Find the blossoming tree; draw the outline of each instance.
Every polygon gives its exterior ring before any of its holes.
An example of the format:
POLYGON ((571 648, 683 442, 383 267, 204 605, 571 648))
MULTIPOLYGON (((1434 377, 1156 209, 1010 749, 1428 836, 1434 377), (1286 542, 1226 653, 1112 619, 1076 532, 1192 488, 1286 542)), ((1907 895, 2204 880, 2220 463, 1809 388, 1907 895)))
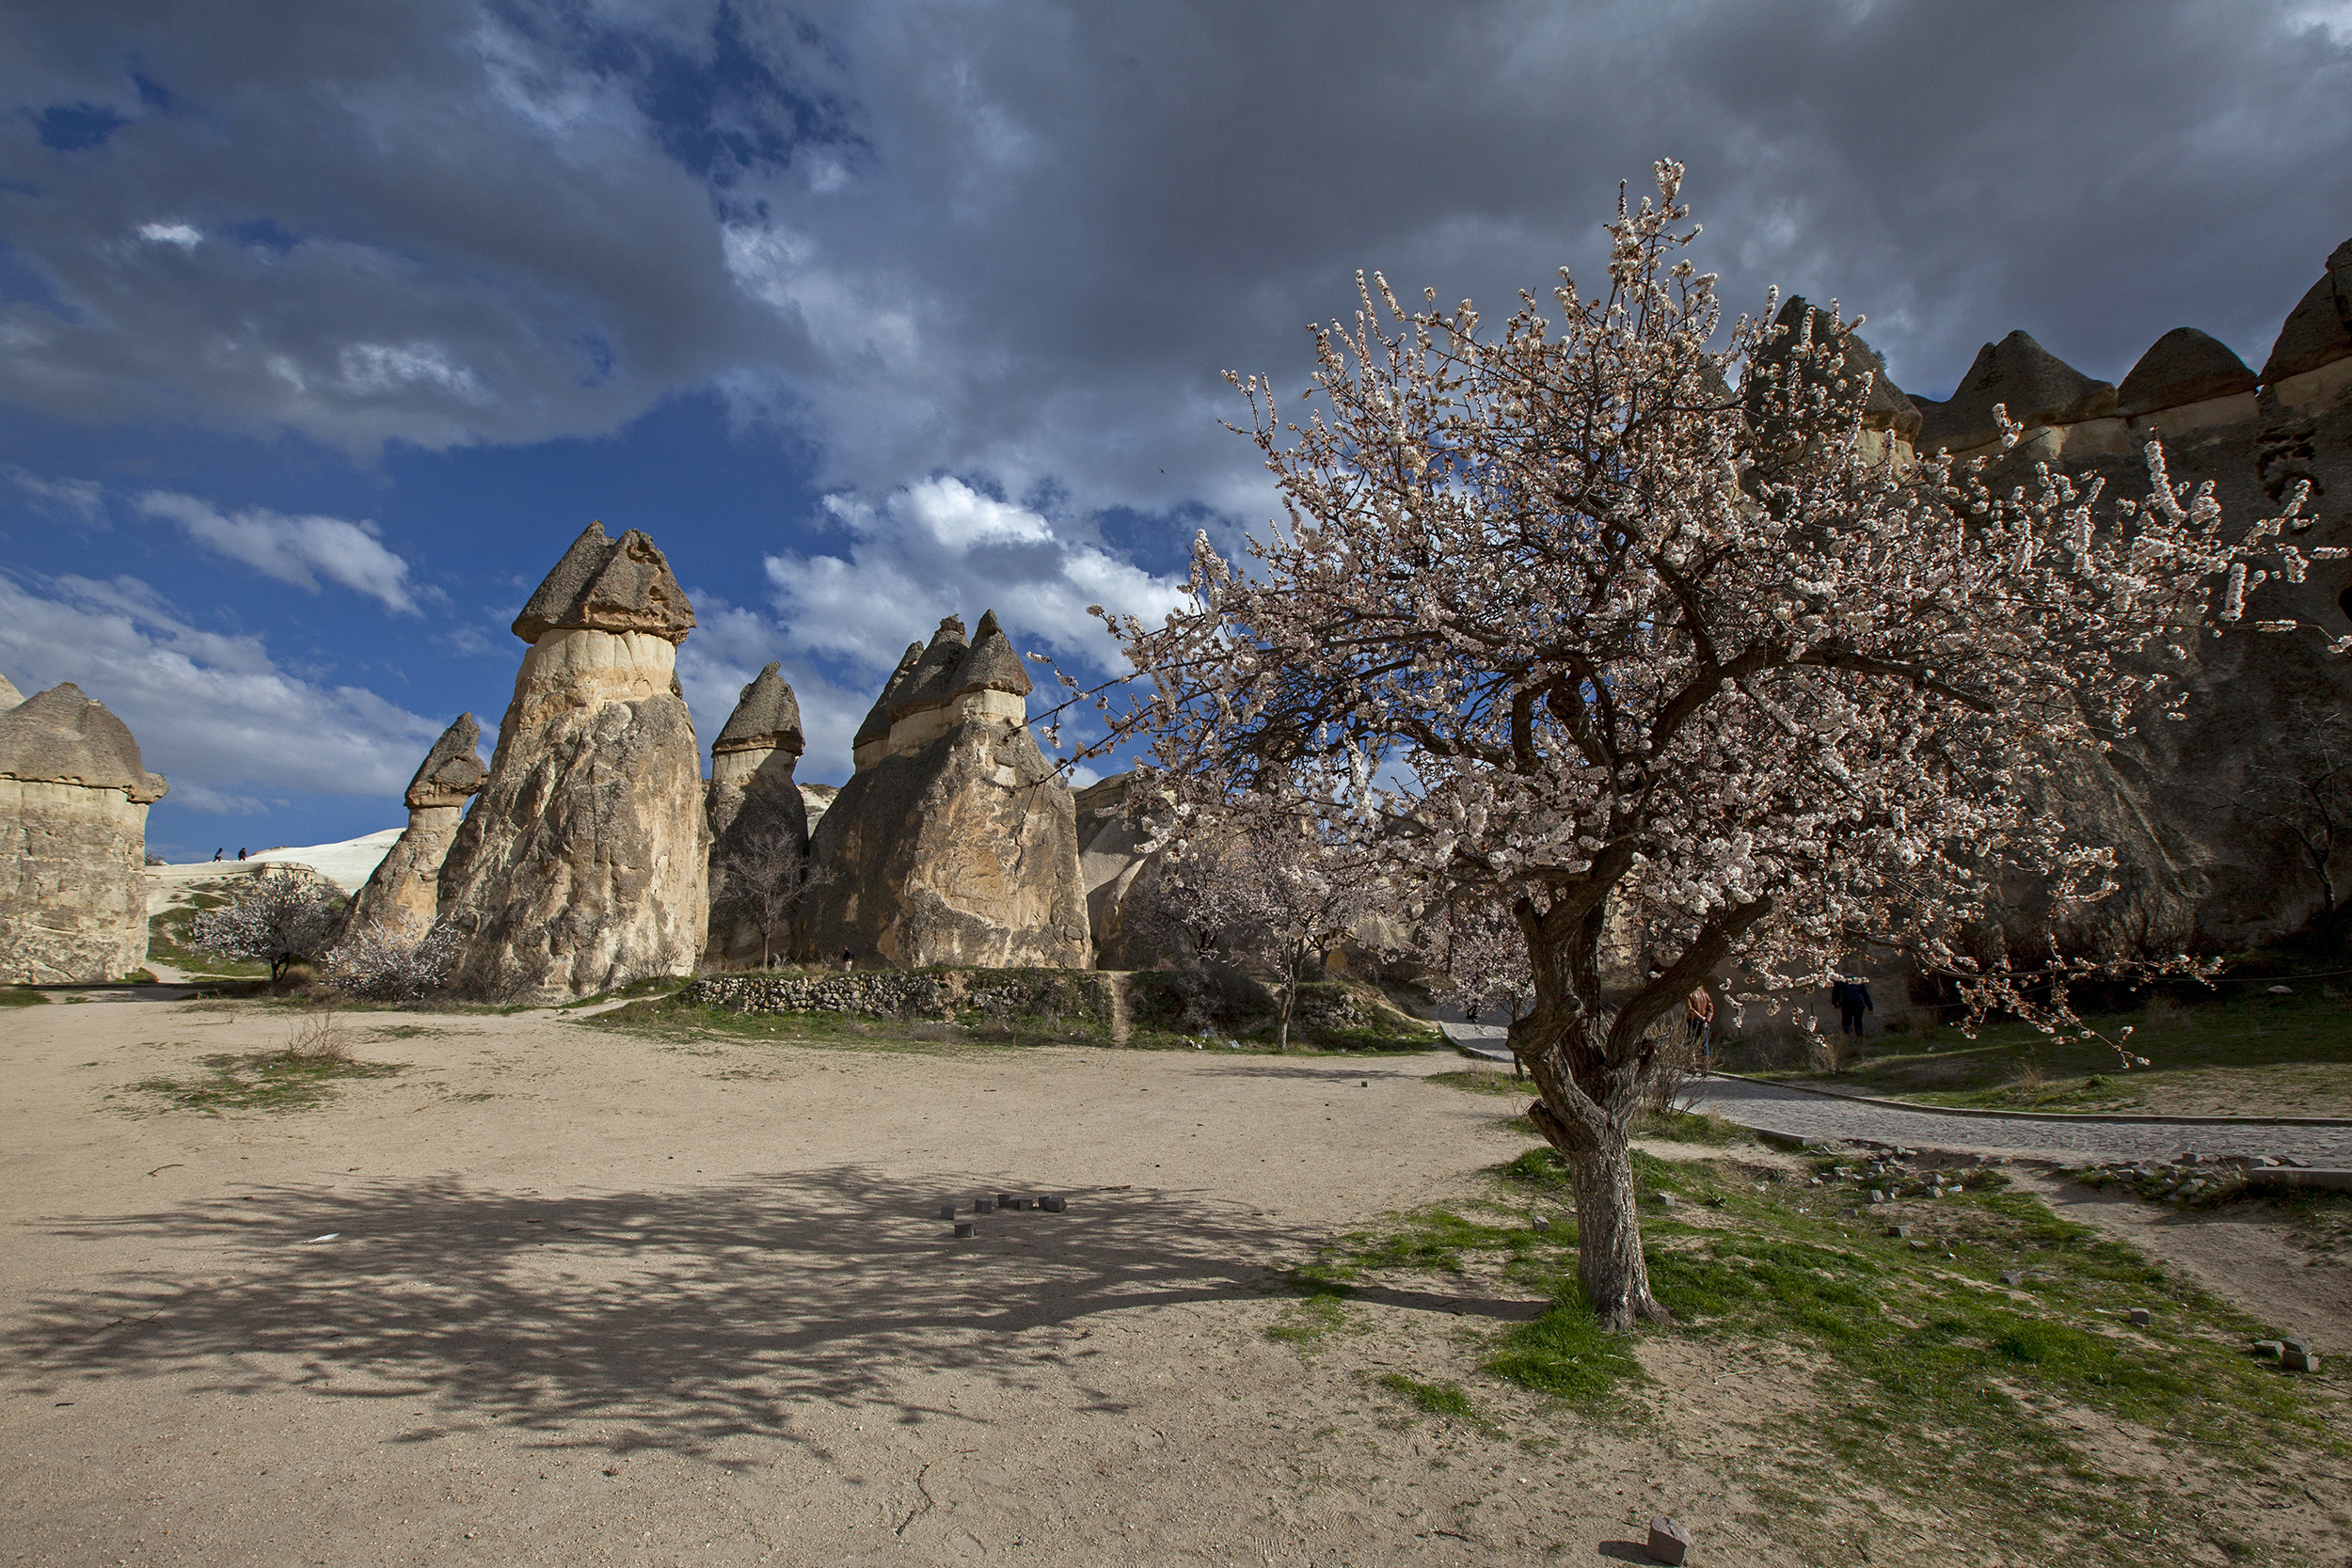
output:
POLYGON ((2181 700, 2164 672, 2196 639, 2237 620, 2267 573, 2299 578, 2309 555, 2291 541, 2297 509, 2227 529, 2208 491, 2182 495, 2151 444, 2146 496, 2124 500, 2045 468, 2004 492, 1979 465, 1932 460, 1907 469, 1862 424, 1867 374, 1847 368, 1845 327, 1724 321, 1709 277, 1692 268, 1679 164, 1660 164, 1658 201, 1618 202, 1605 288, 1588 296, 1564 272, 1548 310, 1531 294, 1495 335, 1470 306, 1406 310, 1375 275, 1353 327, 1318 328, 1317 406, 1303 425, 1281 420, 1267 384, 1237 380, 1289 515, 1251 543, 1246 569, 1197 540, 1188 605, 1158 626, 1108 618, 1150 691, 1112 719, 1113 738, 1141 741, 1163 784, 1284 805, 1376 859, 1403 914, 1479 901, 1506 907, 1528 956, 1535 1001, 1509 1037, 1538 1094, 1529 1115, 1566 1161, 1579 1215, 1581 1286, 1611 1327, 1668 1316, 1652 1295, 1639 1237, 1627 1131, 1683 1002, 1703 979, 1737 974, 1742 1001, 1824 982, 1857 946, 1893 951, 1962 980, 1972 1000, 2066 1024, 2065 1000, 1970 944, 1995 881, 2034 877, 2059 901, 2101 896, 2111 851, 2071 840, 2032 776, 2070 751, 2095 752, 2181 700))

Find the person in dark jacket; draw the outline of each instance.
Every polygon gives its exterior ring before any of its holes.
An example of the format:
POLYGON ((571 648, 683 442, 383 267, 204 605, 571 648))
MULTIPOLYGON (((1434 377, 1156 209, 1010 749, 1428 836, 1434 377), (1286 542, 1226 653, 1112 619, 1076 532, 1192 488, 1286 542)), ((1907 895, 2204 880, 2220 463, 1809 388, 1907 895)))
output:
POLYGON ((1843 1033, 1859 1037, 1864 1034, 1863 1020, 1865 1012, 1875 1010, 1867 981, 1858 976, 1847 975, 1836 982, 1831 989, 1831 1001, 1840 1013, 1843 1033))

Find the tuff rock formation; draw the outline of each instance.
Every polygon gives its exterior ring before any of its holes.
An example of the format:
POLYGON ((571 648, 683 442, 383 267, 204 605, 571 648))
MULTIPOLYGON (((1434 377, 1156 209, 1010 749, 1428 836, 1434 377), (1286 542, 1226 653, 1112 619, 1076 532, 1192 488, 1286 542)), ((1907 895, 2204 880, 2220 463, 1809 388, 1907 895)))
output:
POLYGON ((772 882, 778 876, 796 879, 804 865, 808 842, 807 807, 792 772, 804 747, 797 699, 771 662, 740 692, 739 704, 713 744, 712 770, 706 800, 711 836, 709 894, 712 917, 703 962, 707 966, 757 964, 766 956, 782 957, 788 950, 789 882, 772 882))
MULTIPOLYGON (((2313 715, 2352 711, 2352 659, 2327 653, 2310 635, 2266 636, 2247 629, 2258 619, 2296 616, 2340 635, 2352 631, 2352 567, 2323 560, 2300 585, 2275 578, 2249 594, 2245 622, 2200 642, 2186 667, 2172 667, 2190 695, 2185 722, 2145 723, 2106 753, 2056 757, 2047 797, 2085 843, 2115 848, 2119 892, 2086 911, 2054 911, 2019 902, 2003 916, 2011 942, 2032 951, 2051 933, 2073 949, 2115 952, 2223 951, 2275 937, 2301 926, 2322 905, 2318 880, 2279 825, 2262 826, 2250 807, 2254 763, 2293 770, 2296 742, 2313 715)), ((1994 455, 1991 404, 2000 401, 2024 427, 2017 448, 1994 457, 1994 487, 2033 483, 2033 464, 2050 460, 2081 477, 2105 476, 2113 494, 2135 498, 2146 491, 2145 441, 2160 435, 2172 478, 2185 490, 2208 480, 2234 525, 2268 514, 2297 482, 2312 485, 2301 546, 2352 547, 2352 241, 2345 242, 2285 323, 2259 377, 2225 346, 2188 327, 2166 333, 2114 388, 2054 359, 2020 331, 1985 348, 1949 403, 1924 402, 1919 451, 1994 455)))
POLYGON ((348 933, 373 927, 412 930, 420 935, 433 923, 437 911, 439 873, 458 830, 466 803, 484 787, 489 773, 476 753, 481 727, 469 712, 458 717, 435 743, 405 790, 408 825, 354 899, 343 929, 348 933))
MULTIPOLYGON (((1923 421, 1920 409, 1892 382, 1882 356, 1849 327, 1843 331, 1843 361, 1837 372, 1839 379, 1855 384, 1867 373, 1871 379, 1864 403, 1862 441, 1867 453, 1908 466, 1923 421)), ((1754 365, 1765 374, 1743 377, 1742 399, 1749 420, 1760 429, 1770 423, 1763 391, 1769 380, 1787 374, 1792 351, 1802 341, 1823 344, 1837 329, 1829 314, 1815 308, 1801 294, 1788 299, 1773 322, 1783 334, 1758 351, 1754 365)), ((1803 373, 1809 384, 1824 378, 1817 364, 1803 373)))
POLYGON ((161 777, 145 770, 136 742, 121 721, 68 683, 17 702, 13 686, 0 682, 0 979, 20 983, 97 982, 119 978, 144 963, 148 938, 144 831, 149 806, 169 788, 161 777))
POLYGON ((947 618, 928 646, 910 648, 853 743, 856 771, 822 816, 812 841, 811 863, 834 879, 808 895, 799 947, 804 957, 829 960, 848 947, 866 964, 877 959, 896 966, 1087 967, 1091 961, 1085 887, 1080 878, 1074 804, 1025 725, 1029 677, 991 611, 967 643, 961 621, 947 618))
POLYGON ((675 647, 694 626, 692 611, 660 549, 634 529, 612 541, 596 522, 579 537, 514 622, 514 632, 529 643, 485 786, 458 831, 439 875, 439 916, 456 930, 463 953, 453 984, 463 995, 540 1001, 595 993, 642 977, 691 973, 707 933, 708 843, 698 746, 675 671, 675 647))

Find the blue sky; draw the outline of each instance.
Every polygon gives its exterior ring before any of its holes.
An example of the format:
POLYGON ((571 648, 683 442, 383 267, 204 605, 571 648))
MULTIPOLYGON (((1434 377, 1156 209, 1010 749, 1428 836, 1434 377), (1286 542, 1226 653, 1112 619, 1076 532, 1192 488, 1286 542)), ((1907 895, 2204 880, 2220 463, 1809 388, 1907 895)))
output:
POLYGON ((1864 311, 1899 385, 1942 396, 1981 343, 2021 326, 2085 371, 2115 380, 2167 328, 2201 325, 2254 362, 2352 219, 2352 8, 2341 4, 749 4, 706 0, 409 0, 397 4, 20 3, 0 44, 0 666, 26 692, 70 678, 124 716, 174 791, 151 815, 151 843, 174 857, 344 837, 400 823, 399 791, 434 736, 461 709, 497 724, 522 649, 506 627, 529 590, 590 518, 645 530, 666 550, 702 617, 680 669, 706 735, 763 661, 783 660, 811 731, 803 778, 844 778, 850 735, 898 650, 949 614, 996 609, 1019 642, 1092 673, 1111 657, 1082 607, 1164 610, 1196 529, 1229 545, 1275 509, 1221 375, 1229 368, 1304 385, 1308 321, 1351 310, 1357 267, 1499 308, 1563 264, 1590 271, 1615 182, 1677 155, 1733 304, 1758 303, 1768 282, 1864 311))

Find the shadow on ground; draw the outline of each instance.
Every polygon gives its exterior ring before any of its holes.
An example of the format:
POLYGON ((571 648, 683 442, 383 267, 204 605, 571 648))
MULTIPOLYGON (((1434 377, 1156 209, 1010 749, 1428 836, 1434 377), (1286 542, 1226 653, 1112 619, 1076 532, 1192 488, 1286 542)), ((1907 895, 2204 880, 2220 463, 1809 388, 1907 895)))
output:
MULTIPOLYGON (((923 1372, 962 1370, 1023 1387, 1057 1363, 1086 1390, 1089 1347, 1074 1334, 1011 1343, 1009 1336, 1118 1309, 1262 1294, 1283 1257, 1303 1258, 1315 1239, 1252 1214, 1177 1195, 1071 1191, 1067 1214, 1028 1212, 980 1217, 976 1238, 956 1242, 937 1210, 953 1198, 970 1219, 971 1178, 910 1180, 841 1168, 686 1190, 554 1197, 473 1190, 446 1180, 331 1193, 287 1186, 128 1216, 56 1222, 62 1238, 200 1250, 204 1277, 150 1269, 91 1292, 37 1298, 0 1338, 23 1392, 57 1393, 83 1380, 173 1372, 202 1388, 251 1395, 298 1388, 339 1398, 421 1401, 450 1427, 493 1419, 548 1433, 553 1442, 705 1450, 737 1434, 794 1438, 792 1410, 810 1402, 884 1403, 909 1423, 956 1416, 907 1398, 923 1372)), ((1459 1312, 1467 1303, 1430 1299, 1428 1310, 1459 1312)))

